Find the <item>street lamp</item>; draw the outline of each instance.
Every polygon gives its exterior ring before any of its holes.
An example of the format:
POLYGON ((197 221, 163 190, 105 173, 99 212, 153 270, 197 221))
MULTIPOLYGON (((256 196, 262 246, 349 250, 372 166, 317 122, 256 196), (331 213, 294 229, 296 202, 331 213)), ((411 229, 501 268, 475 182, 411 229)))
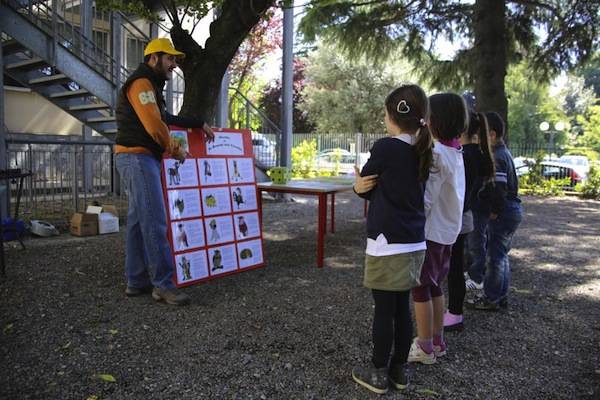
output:
POLYGON ((539 125, 540 130, 545 133, 549 134, 548 144, 547 151, 549 158, 554 150, 554 138, 556 134, 565 130, 566 126, 565 122, 559 121, 554 124, 554 129, 550 129, 551 127, 550 123, 546 121, 542 121, 539 125))

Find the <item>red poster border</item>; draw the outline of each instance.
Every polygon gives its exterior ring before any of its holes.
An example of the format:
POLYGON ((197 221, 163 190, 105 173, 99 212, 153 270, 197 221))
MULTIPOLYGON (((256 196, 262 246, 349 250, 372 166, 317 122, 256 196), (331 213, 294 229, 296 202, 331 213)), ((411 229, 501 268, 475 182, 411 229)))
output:
POLYGON ((177 287, 185 287, 232 275, 265 267, 264 240, 261 214, 259 209, 260 205, 260 193, 257 187, 255 167, 252 143, 251 131, 247 129, 241 129, 213 128, 216 135, 220 133, 241 133, 243 140, 243 155, 208 155, 203 131, 199 129, 180 128, 176 126, 169 126, 170 130, 188 131, 189 155, 187 159, 194 160, 198 181, 198 186, 184 186, 179 189, 196 189, 198 194, 201 212, 200 216, 183 218, 175 220, 171 219, 171 211, 169 205, 167 182, 167 177, 164 165, 164 160, 173 158, 165 152, 161 165, 162 187, 167 219, 167 237, 171 250, 174 268, 173 281, 177 287), (243 240, 237 240, 234 225, 233 230, 234 240, 216 245, 208 246, 204 208, 200 194, 203 188, 213 188, 224 187, 228 189, 230 208, 231 212, 212 215, 209 217, 222 216, 231 216, 233 226, 235 222, 234 215, 244 213, 255 212, 246 210, 235 212, 230 189, 235 185, 229 182, 229 158, 252 158, 252 164, 253 182, 243 182, 238 185, 253 186, 256 194, 256 213, 258 214, 259 236, 243 240), (201 219, 204 238, 204 246, 194 248, 176 252, 174 246, 174 240, 172 230, 172 223, 176 221, 187 221, 201 219), (187 282, 178 282, 178 277, 176 269, 176 256, 183 254, 196 252, 204 250, 208 276, 187 282), (226 160, 226 165, 228 180, 227 184, 202 186, 197 161, 200 158, 221 158, 226 160), (237 266, 235 270, 213 275, 211 273, 208 255, 211 248, 215 248, 234 245, 236 256, 237 266), (245 268, 240 268, 240 261, 238 243, 260 240, 262 262, 245 268))

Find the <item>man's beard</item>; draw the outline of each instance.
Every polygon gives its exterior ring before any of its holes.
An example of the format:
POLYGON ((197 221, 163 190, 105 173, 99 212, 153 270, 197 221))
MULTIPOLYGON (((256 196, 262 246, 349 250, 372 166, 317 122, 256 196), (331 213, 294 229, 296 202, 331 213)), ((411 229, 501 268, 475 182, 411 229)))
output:
POLYGON ((170 78, 168 70, 165 68, 163 63, 162 58, 159 58, 156 64, 153 69, 160 77, 166 80, 169 80, 170 78))

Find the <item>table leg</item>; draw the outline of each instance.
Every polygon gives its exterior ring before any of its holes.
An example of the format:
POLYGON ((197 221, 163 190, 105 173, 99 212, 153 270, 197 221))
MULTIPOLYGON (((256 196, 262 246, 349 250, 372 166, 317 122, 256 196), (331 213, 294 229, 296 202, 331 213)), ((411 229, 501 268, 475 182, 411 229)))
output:
POLYGON ((335 232, 335 193, 331 193, 331 207, 330 213, 331 211, 331 217, 330 215, 331 221, 330 232, 333 233, 335 232))
POLYGON ((318 225, 317 258, 317 267, 322 268, 324 263, 324 240, 326 228, 327 208, 327 193, 318 193, 318 225))

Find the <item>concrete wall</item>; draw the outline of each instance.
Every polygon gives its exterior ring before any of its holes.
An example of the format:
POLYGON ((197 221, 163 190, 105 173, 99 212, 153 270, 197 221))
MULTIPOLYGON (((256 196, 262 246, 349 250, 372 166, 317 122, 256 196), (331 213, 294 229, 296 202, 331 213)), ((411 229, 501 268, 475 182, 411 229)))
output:
POLYGON ((27 89, 19 88, 5 87, 4 93, 5 97, 5 123, 9 132, 33 133, 37 133, 61 135, 81 135, 82 131, 82 124, 76 119, 41 96, 27 89))

